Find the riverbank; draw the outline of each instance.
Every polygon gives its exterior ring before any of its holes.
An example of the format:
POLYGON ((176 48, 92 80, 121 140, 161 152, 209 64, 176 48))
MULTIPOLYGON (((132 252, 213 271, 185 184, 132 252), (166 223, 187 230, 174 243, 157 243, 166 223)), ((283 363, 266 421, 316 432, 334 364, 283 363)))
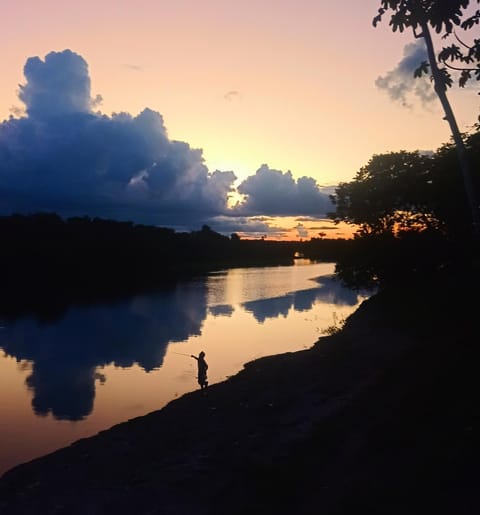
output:
POLYGON ((467 296, 477 291, 474 284, 464 285, 453 281, 437 281, 411 291, 384 292, 369 299, 350 317, 342 332, 321 339, 309 350, 264 358, 247 364, 240 373, 226 381, 185 395, 156 412, 123 423, 47 456, 12 469, 0 479, 0 511, 1 515, 33 514, 184 514, 193 515, 261 513, 266 514, 427 514, 473 515, 480 512, 478 493, 479 434, 478 367, 480 352, 476 338, 476 316, 467 296))

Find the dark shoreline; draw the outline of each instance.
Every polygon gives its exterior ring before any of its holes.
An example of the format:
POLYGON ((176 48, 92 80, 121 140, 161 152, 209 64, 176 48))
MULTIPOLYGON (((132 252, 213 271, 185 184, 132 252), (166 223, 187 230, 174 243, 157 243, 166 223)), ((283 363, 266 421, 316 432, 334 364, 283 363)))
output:
POLYGON ((0 477, 0 511, 1 515, 85 514, 242 514, 246 513, 279 514, 428 514, 475 515, 480 512, 478 489, 479 437, 478 368, 480 353, 476 339, 476 313, 467 296, 477 292, 475 285, 446 280, 416 286, 413 294, 409 289, 381 292, 362 304, 339 333, 321 339, 309 350, 264 358, 247 364, 239 374, 202 392, 190 392, 160 410, 115 426, 49 455, 16 467, 0 477))

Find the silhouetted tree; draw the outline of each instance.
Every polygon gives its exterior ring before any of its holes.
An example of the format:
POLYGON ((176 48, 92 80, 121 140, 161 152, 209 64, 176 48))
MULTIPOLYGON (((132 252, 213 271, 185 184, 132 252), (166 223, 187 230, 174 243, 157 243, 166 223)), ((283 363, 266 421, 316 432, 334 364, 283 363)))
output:
MULTIPOLYGON (((355 287, 387 284, 421 274, 429 274, 450 265, 463 267, 474 259, 475 251, 466 222, 471 217, 461 177, 457 172, 455 146, 447 143, 431 155, 423 155, 418 152, 398 152, 374 156, 357 174, 352 182, 338 185, 332 200, 337 210, 329 215, 336 223, 344 222, 358 227, 353 241, 338 258, 336 272, 347 285, 355 287)), ((468 155, 473 163, 480 166, 480 132, 467 136, 465 142, 468 155)), ((480 185, 477 180, 476 187, 478 192, 480 185)))
MULTIPOLYGON (((455 117, 446 93, 447 89, 452 86, 453 81, 448 68, 453 69, 452 65, 446 67, 448 60, 460 62, 462 66, 458 68, 461 73, 459 84, 463 87, 470 78, 473 71, 480 81, 480 40, 475 40, 474 44, 469 47, 463 43, 464 51, 455 45, 443 48, 437 59, 431 34, 430 27, 438 33, 444 33, 444 38, 450 36, 454 31, 455 25, 467 30, 479 24, 480 14, 479 10, 469 18, 463 20, 465 10, 470 4, 469 0, 381 0, 378 14, 373 20, 373 26, 377 25, 387 11, 391 11, 390 22, 393 31, 403 32, 405 28, 411 28, 415 38, 423 38, 426 46, 428 57, 428 62, 419 63, 415 76, 419 76, 430 71, 436 93, 441 103, 454 140, 473 222, 473 229, 476 236, 480 237, 480 220, 479 205, 473 184, 472 173, 465 145, 455 117), (477 67, 469 66, 477 62, 477 67)), ((475 1, 480 4, 480 0, 475 1)))
POLYGON ((433 157, 415 152, 402 151, 373 156, 367 164, 358 171, 353 181, 339 184, 331 198, 337 210, 329 215, 336 223, 341 222, 358 226, 359 234, 393 234, 401 230, 422 230, 428 227, 439 228, 439 222, 432 211, 432 171, 433 157))

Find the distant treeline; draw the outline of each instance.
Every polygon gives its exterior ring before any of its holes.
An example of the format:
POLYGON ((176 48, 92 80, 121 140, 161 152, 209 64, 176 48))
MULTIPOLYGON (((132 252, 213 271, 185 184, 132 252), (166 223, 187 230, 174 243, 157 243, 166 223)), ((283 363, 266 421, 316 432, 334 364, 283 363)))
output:
POLYGON ((254 240, 242 239, 235 233, 228 237, 211 230, 206 224, 199 231, 187 232, 177 232, 171 229, 96 218, 80 217, 64 219, 53 213, 37 213, 29 215, 16 215, 0 217, 0 235, 2 246, 0 261, 2 275, 1 304, 26 301, 25 296, 54 299, 72 295, 89 297, 93 295, 118 294, 155 288, 183 277, 216 269, 241 266, 284 265, 293 263, 295 252, 318 257, 323 251, 325 260, 334 260, 338 247, 338 243, 332 248, 324 243, 319 252, 318 244, 308 248, 305 243, 293 241, 254 240))

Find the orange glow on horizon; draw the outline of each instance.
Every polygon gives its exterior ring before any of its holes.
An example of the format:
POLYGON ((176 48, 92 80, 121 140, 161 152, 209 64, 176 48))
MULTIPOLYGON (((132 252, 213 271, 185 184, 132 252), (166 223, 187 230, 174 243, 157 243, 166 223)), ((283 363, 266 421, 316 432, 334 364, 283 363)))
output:
POLYGON ((336 239, 348 239, 353 238, 356 228, 345 223, 334 224, 331 220, 325 219, 313 219, 298 217, 258 217, 271 227, 270 232, 263 232, 259 231, 255 233, 238 231, 237 234, 243 239, 262 239, 278 241, 307 241, 313 238, 336 239))

